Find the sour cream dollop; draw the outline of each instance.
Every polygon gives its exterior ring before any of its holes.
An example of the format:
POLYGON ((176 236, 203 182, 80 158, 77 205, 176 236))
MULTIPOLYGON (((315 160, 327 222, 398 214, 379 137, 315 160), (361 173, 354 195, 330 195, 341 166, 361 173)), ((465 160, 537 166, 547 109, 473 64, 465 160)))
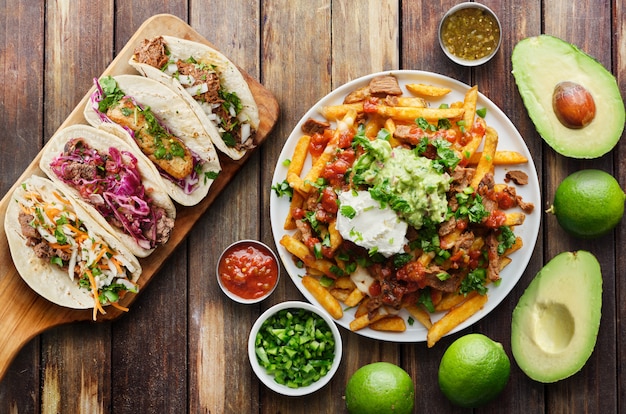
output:
POLYGON ((387 207, 381 208, 379 202, 373 199, 368 191, 346 191, 339 194, 339 210, 336 223, 337 229, 345 240, 349 240, 362 247, 372 251, 380 253, 387 257, 403 252, 403 247, 407 243, 406 232, 408 227, 407 223, 399 218, 396 212, 387 207))

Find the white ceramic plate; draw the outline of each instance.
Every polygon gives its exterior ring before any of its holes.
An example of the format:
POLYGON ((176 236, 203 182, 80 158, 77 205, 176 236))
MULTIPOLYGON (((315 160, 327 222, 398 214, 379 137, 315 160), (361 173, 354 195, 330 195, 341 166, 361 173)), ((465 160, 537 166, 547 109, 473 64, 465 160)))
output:
MULTIPOLYGON (((467 328, 481 319, 496 308, 515 286, 523 273, 532 255, 540 226, 541 208, 540 188, 535 167, 528 149, 522 137, 509 119, 496 105, 483 95, 479 94, 477 108, 487 108, 486 123, 498 132, 499 137, 498 150, 514 150, 525 155, 529 160, 527 164, 513 166, 509 169, 522 170, 528 174, 529 184, 522 186, 516 186, 517 193, 523 197, 524 201, 533 203, 536 207, 534 212, 526 217, 524 224, 515 229, 515 234, 523 238, 523 247, 511 255, 513 262, 501 272, 502 282, 497 286, 490 285, 488 293, 489 300, 483 309, 455 328, 451 333, 467 328)), ((301 125, 309 118, 323 119, 317 110, 323 106, 340 104, 348 93, 362 86, 366 86, 373 77, 385 74, 392 74, 396 76, 407 97, 412 95, 403 86, 410 83, 426 83, 450 88, 452 92, 439 100, 430 100, 432 107, 438 107, 440 103, 451 103, 457 101, 462 101, 469 86, 458 81, 438 74, 421 71, 400 70, 371 74, 352 81, 338 88, 323 98, 308 111, 297 124, 286 141, 276 166, 272 184, 283 182, 286 177, 287 168, 282 162, 291 158, 296 144, 302 134, 301 125)), ((292 232, 283 230, 283 224, 289 208, 289 201, 287 197, 278 197, 273 190, 270 197, 270 216, 273 234, 279 255, 292 281, 309 301, 319 307, 321 306, 302 284, 300 280, 305 271, 296 267, 291 255, 279 242, 283 235, 292 232)), ((396 342, 409 342, 426 341, 427 330, 416 320, 412 325, 407 324, 407 330, 402 333, 392 333, 375 331, 368 328, 355 332, 361 335, 380 340, 396 342)), ((349 330, 349 324, 354 318, 354 309, 346 310, 342 319, 335 321, 341 326, 349 330)), ((495 174, 496 182, 501 183, 507 170, 505 167, 497 167, 495 174)), ((439 319, 444 313, 431 315, 433 322, 439 319)), ((305 165, 304 172, 310 168, 310 158, 305 165)), ((404 310, 400 313, 407 319, 409 315, 404 310)))

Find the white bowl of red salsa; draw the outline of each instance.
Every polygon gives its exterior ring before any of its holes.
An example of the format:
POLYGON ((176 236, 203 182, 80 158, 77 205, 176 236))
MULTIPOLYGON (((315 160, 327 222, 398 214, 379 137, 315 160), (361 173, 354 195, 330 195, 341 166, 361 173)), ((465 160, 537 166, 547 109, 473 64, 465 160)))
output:
POLYGON ((220 256, 217 266, 217 278, 219 286, 228 297, 237 302, 247 304, 257 303, 268 297, 277 286, 280 275, 278 260, 275 253, 264 243, 254 240, 240 240, 227 247, 220 256))

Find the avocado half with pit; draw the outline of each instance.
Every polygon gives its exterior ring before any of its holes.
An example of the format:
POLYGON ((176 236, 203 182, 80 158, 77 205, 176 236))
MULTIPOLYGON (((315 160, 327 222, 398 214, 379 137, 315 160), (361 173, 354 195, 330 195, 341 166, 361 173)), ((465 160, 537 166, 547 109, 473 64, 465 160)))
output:
POLYGON ((512 54, 512 70, 518 89, 529 115, 541 137, 559 154, 573 158, 597 158, 610 151, 618 142, 623 132, 625 120, 625 107, 615 77, 596 60, 571 44, 551 35, 541 35, 521 40, 515 47, 512 54))
POLYGON ((594 255, 585 251, 561 253, 548 262, 535 277, 521 297, 513 312, 511 339, 512 353, 517 364, 531 379, 544 383, 552 383, 568 377, 579 371, 584 366, 594 349, 600 325, 602 298, 602 278, 600 265, 594 255))

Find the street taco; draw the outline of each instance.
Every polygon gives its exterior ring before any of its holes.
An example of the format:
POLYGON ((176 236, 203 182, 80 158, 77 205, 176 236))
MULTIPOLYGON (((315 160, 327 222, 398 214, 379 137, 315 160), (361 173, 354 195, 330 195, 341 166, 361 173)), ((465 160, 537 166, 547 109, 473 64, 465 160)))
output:
POLYGON ((99 224, 116 237, 137 257, 146 257, 159 245, 166 243, 174 226, 176 214, 175 206, 163 188, 153 165, 143 156, 136 154, 136 149, 116 136, 86 125, 74 125, 58 131, 43 149, 39 167, 70 197, 75 198, 99 224))
POLYGON ((215 138, 214 143, 218 149, 234 160, 242 159, 247 150, 255 146, 255 136, 259 126, 259 115, 258 106, 242 73, 228 58, 216 50, 206 45, 188 40, 164 35, 149 39, 144 39, 136 49, 129 63, 145 76, 155 79, 173 88, 182 95, 206 126, 207 130, 212 130, 211 136, 215 138))
POLYGON ((88 101, 84 110, 84 116, 90 124, 120 136, 144 154, 154 165, 163 182, 163 186, 173 200, 182 205, 189 206, 199 203, 206 195, 221 169, 217 153, 210 137, 200 121, 190 108, 186 101, 173 90, 154 80, 137 75, 120 75, 113 77, 107 76, 94 81, 96 88, 88 101))
POLYGON ((94 308, 93 317, 95 321, 98 312, 105 313, 104 306, 111 305, 124 311, 129 310, 118 303, 128 292, 136 293, 138 289, 137 281, 142 271, 139 261, 120 241, 107 232, 77 203, 69 197, 50 179, 33 175, 16 188, 11 197, 7 207, 4 226, 11 254, 19 274, 33 290, 48 300, 61 306, 76 309, 94 308))

